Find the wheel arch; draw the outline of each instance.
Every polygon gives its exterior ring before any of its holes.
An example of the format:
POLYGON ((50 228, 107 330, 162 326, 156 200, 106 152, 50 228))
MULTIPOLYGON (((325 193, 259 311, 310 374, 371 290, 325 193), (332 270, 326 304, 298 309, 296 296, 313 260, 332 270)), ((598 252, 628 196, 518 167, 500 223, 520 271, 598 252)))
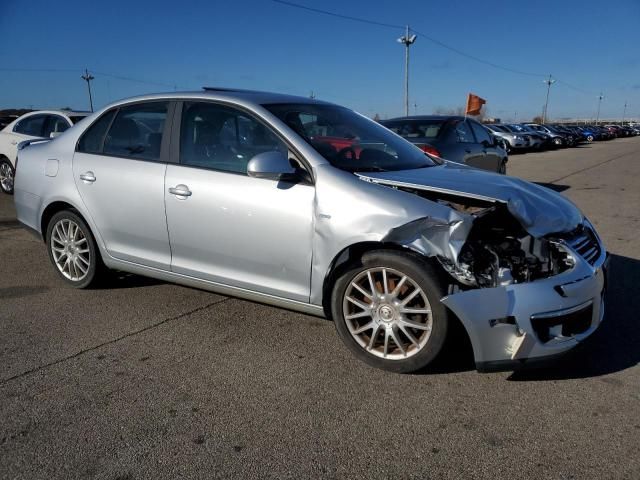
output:
MULTIPOLYGON (((443 281, 448 283, 452 289, 454 285, 459 285, 442 267, 438 261, 406 246, 390 242, 364 241, 347 246, 336 255, 331 263, 324 280, 323 286, 322 305, 326 318, 333 321, 331 306, 332 288, 337 278, 351 266, 353 262, 368 252, 378 250, 394 251, 412 255, 419 261, 430 263, 443 281)), ((447 350, 454 347, 458 354, 464 354, 463 349, 469 348, 473 357, 477 348, 473 343, 467 326, 448 306, 444 305, 452 328, 452 334, 446 343, 461 342, 454 345, 446 345, 447 350)))
POLYGON ((342 249, 333 259, 325 275, 322 288, 322 305, 326 318, 332 320, 331 305, 332 288, 337 278, 355 261, 361 258, 365 253, 376 250, 382 250, 393 251, 412 254, 418 261, 429 262, 447 281, 454 282, 444 270, 440 264, 432 258, 406 246, 391 242, 367 241, 363 241, 348 246, 342 249))
POLYGON ((49 223, 55 214, 61 211, 70 210, 82 218, 85 223, 91 228, 83 214, 72 204, 61 200, 57 200, 48 204, 43 210, 40 220, 40 225, 43 241, 46 241, 46 231, 49 223))

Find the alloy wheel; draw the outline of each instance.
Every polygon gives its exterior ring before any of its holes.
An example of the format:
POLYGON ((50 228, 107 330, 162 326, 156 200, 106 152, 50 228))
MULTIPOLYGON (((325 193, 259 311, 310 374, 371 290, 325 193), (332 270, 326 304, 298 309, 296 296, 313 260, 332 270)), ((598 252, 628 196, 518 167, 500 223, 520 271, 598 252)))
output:
POLYGON ((67 218, 63 218, 56 223, 52 229, 51 236, 50 246, 54 261, 57 267, 64 277, 74 282, 78 282, 84 279, 87 275, 92 261, 87 238, 85 234, 77 223, 67 218))
POLYGON ((8 192, 13 191, 14 178, 14 174, 12 166, 6 161, 0 163, 0 185, 3 191, 8 192))
POLYGON ((391 360, 399 360, 408 358, 418 353, 427 344, 431 334, 433 323, 431 307, 424 291, 411 277, 394 269, 382 267, 375 267, 360 272, 350 283, 346 289, 343 300, 343 315, 349 331, 358 344, 369 353, 378 357, 391 360))

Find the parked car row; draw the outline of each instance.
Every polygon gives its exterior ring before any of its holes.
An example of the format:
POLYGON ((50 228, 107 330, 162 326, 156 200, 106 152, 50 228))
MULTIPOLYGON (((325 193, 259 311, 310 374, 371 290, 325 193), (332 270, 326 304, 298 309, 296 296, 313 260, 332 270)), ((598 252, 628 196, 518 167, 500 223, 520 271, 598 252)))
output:
POLYGON ((525 123, 513 124, 482 124, 471 118, 460 116, 408 116, 379 121, 380 123, 417 146, 427 154, 475 167, 506 174, 509 153, 573 147, 582 143, 640 134, 640 128, 628 126, 597 126, 525 123))
MULTIPOLYGON (((159 94, 129 99, 107 106, 62 135, 19 145, 14 197, 18 221, 40 238, 60 279, 74 288, 93 286, 111 268, 331 318, 341 339, 356 357, 376 367, 398 372, 414 372, 431 363, 443 348, 448 335, 458 324, 468 332, 478 370, 511 369, 568 351, 592 334, 602 322, 607 253, 593 226, 573 203, 555 191, 518 179, 440 159, 460 152, 467 162, 499 171, 507 154, 484 126, 468 118, 425 118, 384 122, 392 129, 411 139, 420 149, 375 122, 344 107, 309 98, 225 89, 208 89, 203 92, 159 94), (451 143, 461 144, 459 149, 449 150, 451 143)), ((43 119, 41 127, 29 131, 44 137, 51 119, 43 119)))
POLYGON ((640 128, 628 126, 618 126, 610 125, 606 126, 584 125, 554 124, 545 124, 525 123, 523 124, 489 124, 485 126, 494 134, 504 139, 509 152, 537 150, 553 148, 573 147, 585 142, 590 142, 602 140, 609 140, 614 138, 640 135, 640 128), (513 135, 520 137, 515 141, 513 135))

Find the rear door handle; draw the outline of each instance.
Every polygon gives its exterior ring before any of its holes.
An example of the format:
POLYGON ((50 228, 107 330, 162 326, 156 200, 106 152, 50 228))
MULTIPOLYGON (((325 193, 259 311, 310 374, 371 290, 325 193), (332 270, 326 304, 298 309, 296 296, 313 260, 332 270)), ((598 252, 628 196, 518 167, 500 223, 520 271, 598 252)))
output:
POLYGON ((89 171, 84 173, 79 176, 81 180, 85 182, 92 183, 96 181, 96 178, 93 172, 89 171))
POLYGON ((192 195, 192 193, 187 186, 183 184, 180 184, 175 187, 172 187, 168 189, 169 193, 176 196, 177 197, 184 197, 181 199, 183 199, 192 195))
POLYGON ((13 145, 17 145, 18 142, 16 140, 12 140, 11 143, 13 145))

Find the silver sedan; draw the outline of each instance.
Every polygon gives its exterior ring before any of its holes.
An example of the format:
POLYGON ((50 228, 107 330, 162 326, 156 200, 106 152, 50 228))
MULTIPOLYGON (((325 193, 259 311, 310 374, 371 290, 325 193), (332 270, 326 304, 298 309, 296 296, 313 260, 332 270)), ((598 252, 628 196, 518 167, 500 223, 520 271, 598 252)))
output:
POLYGON ((53 266, 63 281, 78 289, 93 286, 108 269, 130 272, 331 318, 347 347, 359 358, 376 367, 404 373, 422 369, 438 355, 454 322, 460 322, 470 338, 478 370, 511 368, 568 351, 595 331, 602 319, 607 252, 592 225, 570 201, 548 189, 513 178, 471 168, 432 157, 380 125, 344 107, 306 98, 258 92, 210 89, 203 92, 144 96, 109 105, 55 139, 20 145, 14 193, 18 219, 44 241, 53 266))

